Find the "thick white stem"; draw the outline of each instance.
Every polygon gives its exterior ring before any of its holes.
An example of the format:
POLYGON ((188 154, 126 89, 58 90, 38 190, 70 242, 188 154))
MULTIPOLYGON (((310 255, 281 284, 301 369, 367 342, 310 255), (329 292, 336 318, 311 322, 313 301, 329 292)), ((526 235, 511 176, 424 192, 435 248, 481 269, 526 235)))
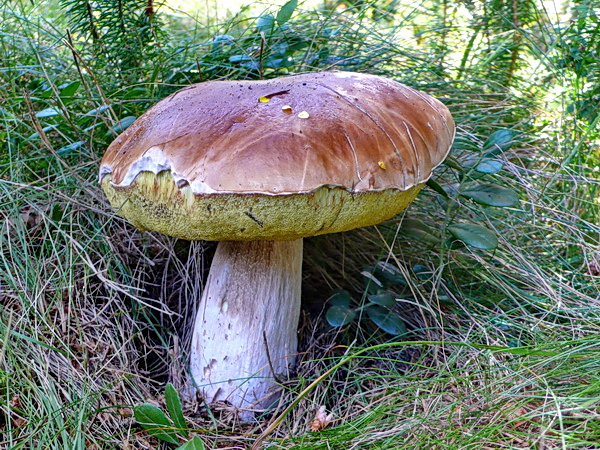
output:
POLYGON ((290 366, 294 364, 297 348, 297 329, 300 311, 302 251, 302 239, 291 241, 222 242, 217 247, 195 322, 191 358, 191 374, 199 390, 203 392, 205 400, 210 403, 225 400, 239 408, 267 408, 277 397, 272 393, 277 388, 274 376, 286 377, 290 366))

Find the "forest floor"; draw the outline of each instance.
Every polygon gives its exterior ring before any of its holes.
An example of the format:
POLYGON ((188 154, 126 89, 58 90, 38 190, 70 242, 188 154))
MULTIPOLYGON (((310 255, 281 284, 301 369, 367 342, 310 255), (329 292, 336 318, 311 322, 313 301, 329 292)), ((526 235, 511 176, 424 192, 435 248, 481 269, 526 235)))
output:
POLYGON ((600 21, 591 1, 557 3, 547 2, 359 2, 353 7, 335 2, 335 8, 303 9, 293 4, 245 9, 218 22, 143 1, 114 2, 0 2, 0 438, 1 448, 173 448, 159 433, 142 429, 132 411, 147 402, 166 412, 165 385, 180 390, 186 385, 191 326, 215 245, 182 241, 151 232, 141 232, 116 215, 98 185, 98 164, 107 145, 147 108, 182 86, 211 79, 259 79, 306 71, 334 69, 382 74, 429 93, 449 106, 458 128, 451 156, 405 213, 379 226, 306 240, 298 371, 284 383, 280 407, 244 424, 227 405, 183 404, 185 428, 168 423, 162 431, 189 448, 200 448, 197 437, 208 448, 249 448, 260 438, 265 449, 391 448, 600 448, 600 252, 599 155, 600 21), (332 297, 346 296, 358 312, 370 299, 378 282, 396 300, 389 312, 402 329, 393 333, 363 314, 342 327, 331 326, 326 317, 332 297), (330 418, 313 432, 309 428, 321 407, 330 418))

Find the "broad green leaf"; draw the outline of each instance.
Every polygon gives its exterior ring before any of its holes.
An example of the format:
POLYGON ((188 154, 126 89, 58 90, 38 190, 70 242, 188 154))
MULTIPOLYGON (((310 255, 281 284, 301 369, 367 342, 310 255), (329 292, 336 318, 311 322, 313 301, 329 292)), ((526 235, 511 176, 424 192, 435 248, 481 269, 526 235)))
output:
POLYGON ((91 110, 78 119, 79 123, 81 123, 85 122, 98 115, 102 113, 108 109, 108 105, 102 105, 99 107, 91 110))
POLYGON ((57 153, 62 156, 64 156, 68 155, 75 150, 85 145, 85 141, 78 141, 61 148, 57 150, 57 153))
POLYGON ((293 58, 284 55, 283 57, 271 57, 266 59, 264 63, 265 67, 273 68, 277 69, 291 66, 294 62, 293 58))
POLYGON ((124 99, 139 98, 144 95, 146 95, 146 88, 142 87, 136 87, 138 88, 133 88, 126 92, 123 96, 124 99))
POLYGON ((447 230, 457 239, 469 246, 480 249, 487 250, 494 250, 498 245, 498 241, 495 233, 488 229, 479 225, 464 223, 450 225, 447 230))
POLYGON ((289 45, 287 42, 280 42, 271 46, 271 54, 280 56, 285 55, 288 53, 289 45))
POLYGON ((47 88, 43 90, 39 95, 40 98, 46 99, 50 98, 53 94, 54 92, 52 88, 47 88))
POLYGON ((481 184, 465 190, 461 192, 461 195, 471 199, 477 203, 489 206, 504 207, 509 207, 518 204, 519 200, 516 192, 511 189, 505 188, 501 186, 493 184, 481 184))
POLYGON ((43 110, 36 113, 36 117, 39 118, 45 118, 59 115, 60 113, 58 109, 50 107, 52 108, 47 108, 43 110))
POLYGON ((458 160, 454 157, 450 155, 448 156, 447 156, 443 163, 443 164, 460 172, 464 171, 463 167, 458 160))
POLYGON ((290 0, 281 7, 277 14, 276 19, 280 26, 287 22, 291 17, 298 4, 297 0, 290 0))
POLYGON ((197 436, 194 437, 194 438, 177 448, 176 450, 205 450, 205 446, 202 440, 197 436))
POLYGON ((64 215, 64 209, 62 205, 60 204, 54 204, 52 207, 49 215, 52 221, 56 223, 60 222, 63 219, 64 215))
POLYGON ((426 185, 445 198, 449 198, 448 194, 441 185, 432 179, 429 179, 426 183, 426 185))
POLYGON ((424 281, 428 281, 432 279, 433 278, 433 274, 431 270, 431 269, 426 266, 419 264, 417 264, 413 266, 413 271, 419 280, 424 281))
POLYGON ((213 38, 213 45, 217 45, 221 44, 230 45, 234 43, 235 42, 235 38, 233 36, 229 35, 218 35, 213 38))
POLYGON ((166 404, 170 417, 174 424, 179 430, 178 430, 183 436, 187 437, 188 433, 186 429, 187 428, 187 424, 183 415, 183 411, 181 401, 179 395, 177 391, 171 383, 168 383, 165 388, 165 400, 166 404))
POLYGON ((469 150, 478 151, 479 147, 477 143, 470 138, 466 136, 457 135, 454 140, 452 145, 452 149, 461 150, 469 150))
POLYGON ((146 403, 141 405, 134 407, 134 416, 137 422, 150 434, 163 441, 175 444, 179 442, 173 429, 173 425, 172 424, 162 410, 151 404, 146 403))
POLYGON ((500 129, 493 132, 483 144, 483 150, 491 150, 487 153, 491 155, 501 153, 509 149, 512 145, 515 137, 518 133, 517 131, 509 129, 500 129))
POLYGON ((311 43, 312 42, 308 39, 300 37, 299 37, 295 40, 291 40, 291 44, 290 42, 286 43, 287 51, 286 49, 286 54, 291 54, 296 51, 308 47, 311 43))
POLYGON ((79 88, 81 83, 80 81, 73 81, 73 82, 60 86, 59 89, 60 89, 59 94, 61 98, 72 97, 76 92, 79 88))
MULTIPOLYGON (((56 129, 61 125, 59 124, 52 124, 50 125, 45 127, 41 130, 45 133, 48 133, 55 130, 56 129)), ((29 135, 28 140, 35 139, 39 138, 40 136, 38 132, 34 133, 30 136, 29 135)))
POLYGON ((341 291, 336 292, 328 299, 327 303, 332 306, 338 306, 349 307, 351 299, 350 293, 344 290, 339 290, 341 291))
POLYGON ((270 33, 273 28, 275 20, 273 16, 270 14, 264 14, 258 18, 256 28, 257 26, 258 31, 261 32, 270 33))
POLYGON ((250 56, 246 55, 234 55, 228 58, 231 63, 237 63, 251 61, 252 59, 250 56))
POLYGON ((479 162, 475 168, 475 170, 481 173, 489 174, 493 174, 497 173, 503 169, 504 163, 498 160, 485 158, 479 162))
POLYGON ((346 325, 354 320, 355 314, 355 310, 342 306, 333 306, 329 308, 326 314, 326 318, 329 324, 334 327, 340 327, 346 325))
POLYGON ((137 117, 135 116, 127 116, 117 122, 112 128, 112 132, 118 134, 124 131, 125 130, 134 123, 137 117))
POLYGON ((372 306, 367 309, 367 313, 369 317, 379 328, 388 333, 394 335, 406 334, 407 330, 405 325, 398 315, 380 306, 372 306))
POLYGON ((432 243, 438 241, 438 238, 436 238, 432 229, 422 221, 415 219, 409 219, 405 218, 402 222, 401 227, 401 232, 405 235, 415 239, 419 241, 432 243))
POLYGON ((384 279, 388 284, 395 285, 405 285, 406 281, 404 276, 400 269, 395 265, 384 261, 380 261, 375 264, 374 268, 377 275, 379 279, 384 279))
POLYGON ((437 298, 441 304, 449 306, 449 305, 453 305, 454 303, 451 297, 448 295, 444 293, 440 293, 438 292, 437 298))
POLYGON ((372 294, 367 296, 367 297, 370 302, 378 305, 390 307, 396 304, 394 297, 391 292, 385 291, 381 291, 376 294, 372 294))

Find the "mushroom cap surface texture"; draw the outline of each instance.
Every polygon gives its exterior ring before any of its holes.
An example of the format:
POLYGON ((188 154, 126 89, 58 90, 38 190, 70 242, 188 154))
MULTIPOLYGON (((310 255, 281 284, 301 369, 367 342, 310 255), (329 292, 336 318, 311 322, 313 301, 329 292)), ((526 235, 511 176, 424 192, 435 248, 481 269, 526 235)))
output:
POLYGON ((372 75, 343 72, 323 72, 283 77, 264 81, 213 81, 189 86, 165 98, 138 119, 109 146, 101 163, 100 181, 114 209, 137 227, 191 240, 289 240, 372 225, 393 217, 410 203, 448 153, 455 134, 454 122, 447 108, 433 97, 389 79, 372 75))

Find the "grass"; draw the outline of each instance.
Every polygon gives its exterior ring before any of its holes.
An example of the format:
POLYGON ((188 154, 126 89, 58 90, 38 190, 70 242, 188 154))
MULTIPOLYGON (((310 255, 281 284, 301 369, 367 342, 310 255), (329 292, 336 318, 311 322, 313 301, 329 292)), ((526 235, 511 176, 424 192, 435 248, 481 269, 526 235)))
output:
POLYGON ((68 37, 66 15, 55 2, 37 6, 0 3, 0 215, 0 448, 157 448, 159 443, 135 424, 131 407, 148 401, 164 407, 163 389, 168 380, 181 389, 185 384, 190 331, 202 286, 194 275, 206 272, 214 247, 208 243, 191 243, 137 231, 113 213, 97 184, 97 164, 120 119, 139 115, 150 105, 182 85, 207 79, 271 77, 294 71, 338 68, 386 74, 435 94, 451 108, 459 128, 453 156, 464 167, 481 152, 493 132, 509 128, 519 134, 497 158, 505 165, 499 174, 483 176, 447 165, 439 169, 435 178, 451 195, 448 201, 425 189, 407 213, 381 226, 306 240, 300 361, 295 376, 286 383, 280 409, 252 424, 241 424, 225 404, 209 409, 195 401, 185 404, 186 419, 209 448, 247 448, 262 435, 267 448, 598 448, 600 392, 599 202, 597 115, 588 112, 594 98, 585 96, 597 73, 576 65, 595 51, 594 14, 561 21, 534 3, 517 26, 509 20, 481 28, 487 14, 477 2, 469 12, 451 2, 445 17, 429 3, 402 5, 393 17, 380 8, 297 12, 286 31, 272 31, 262 61, 290 51, 291 67, 264 64, 262 69, 231 62, 232 55, 256 56, 256 19, 240 13, 222 24, 208 26, 163 8, 163 45, 137 67, 116 68, 111 55, 124 50, 117 45, 103 53, 77 34, 68 37), (396 309, 410 333, 399 338, 384 333, 364 316, 342 329, 331 328, 325 320, 324 301, 337 289, 347 289, 355 307, 364 302, 368 286, 360 271, 378 261, 388 261, 403 274, 404 284, 392 286, 400 300, 396 309), (520 204, 507 208, 484 207, 458 194, 468 186, 486 181, 518 191, 520 204), (458 221, 483 225, 498 235, 499 248, 489 252, 449 241, 448 226, 458 221), (306 430, 321 405, 334 416, 328 427, 316 433, 306 430), (588 38, 586 48, 572 47, 573 35, 588 38), (233 43, 215 45, 214 37, 230 35, 233 43), (473 28, 480 30, 465 52, 473 28), (78 82, 76 91, 69 94, 66 86, 78 82), (424 20, 426 10, 438 22, 424 20), (511 58, 518 39, 515 65, 511 58))

